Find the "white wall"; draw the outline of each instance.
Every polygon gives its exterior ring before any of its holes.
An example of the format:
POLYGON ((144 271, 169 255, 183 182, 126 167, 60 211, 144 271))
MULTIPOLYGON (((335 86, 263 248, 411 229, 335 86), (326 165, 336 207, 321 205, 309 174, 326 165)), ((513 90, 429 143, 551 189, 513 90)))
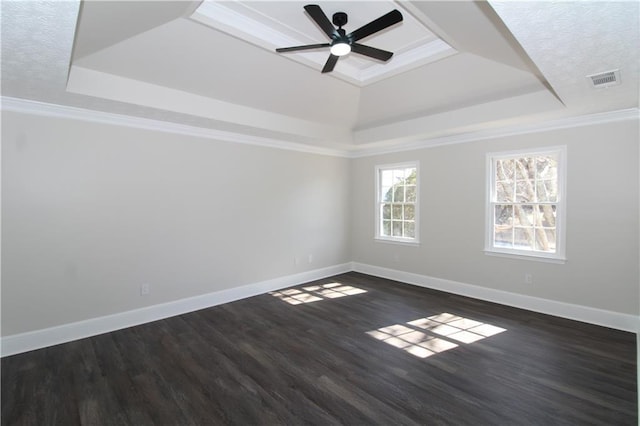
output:
POLYGON ((502 138, 359 159, 352 161, 352 259, 357 262, 499 290, 632 315, 638 315, 639 202, 638 121, 627 121, 502 138), (555 264, 484 255, 484 240, 486 177, 486 152, 560 145, 567 145, 568 200, 567 211, 567 264, 555 264), (419 247, 406 246, 374 241, 374 165, 420 160, 420 197, 421 243, 419 247), (524 284, 524 273, 533 273, 533 284, 524 284))
POLYGON ((130 310, 349 261, 348 226, 348 196, 349 160, 343 159, 65 119, 39 117, 3 111, 2 119, 2 337, 130 310), (151 283, 151 295, 140 296, 140 284, 151 283))

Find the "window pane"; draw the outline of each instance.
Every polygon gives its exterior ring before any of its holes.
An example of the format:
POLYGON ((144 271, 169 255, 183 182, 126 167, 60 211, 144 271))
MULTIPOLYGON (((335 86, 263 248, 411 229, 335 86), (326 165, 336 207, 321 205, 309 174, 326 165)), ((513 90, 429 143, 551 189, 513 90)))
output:
POLYGON ((552 156, 542 156, 536 158, 537 178, 540 179, 550 179, 557 180, 557 160, 552 156))
POLYGON ((403 236, 402 231, 402 221, 393 221, 392 224, 393 236, 401 237, 403 236))
POLYGON ((544 229, 544 232, 549 243, 549 252, 555 252, 556 250, 556 230, 554 229, 544 229))
POLYGON ((536 178, 536 158, 534 157, 525 157, 527 158, 523 158, 523 164, 527 170, 528 176, 529 179, 532 180, 536 178))
POLYGON ((381 173, 381 181, 380 183, 382 187, 391 187, 393 184, 393 171, 391 170, 382 170, 381 173))
POLYGON ((417 183, 417 169, 415 168, 409 168, 411 169, 406 169, 405 174, 406 172, 406 181, 405 183, 409 185, 416 185, 417 183))
POLYGON ((391 221, 389 220, 384 220, 383 223, 382 235, 385 236, 391 236, 391 221))
POLYGON ((400 184, 398 183, 403 183, 405 176, 405 169, 396 169, 392 171, 393 173, 393 185, 400 184))
POLYGON ((527 180, 518 180, 516 183, 516 199, 515 201, 520 203, 525 202, 531 202, 535 201, 535 195, 533 191, 533 185, 531 181, 527 180))
POLYGON ((555 230, 546 229, 540 228, 536 228, 536 244, 535 249, 539 251, 550 252, 555 252, 555 230))
POLYGON ((382 218, 387 220, 390 219, 391 219, 391 205, 389 204, 384 204, 382 208, 382 218))
POLYGON ((394 220, 401 220, 402 218, 402 205, 400 205, 394 204, 392 208, 392 214, 391 218, 394 220))
POLYGON ((392 202, 393 200, 392 201, 393 192, 392 187, 388 187, 384 186, 386 187, 382 187, 382 201, 388 202, 392 202))
POLYGON ((515 165, 514 160, 510 159, 504 160, 496 160, 496 172, 495 179, 498 181, 509 181, 513 179, 514 175, 515 165))
POLYGON ((514 159, 515 163, 515 173, 516 179, 534 179, 536 170, 535 169, 535 162, 534 158, 528 157, 523 157, 521 158, 514 159))
POLYGON ((518 227, 514 229, 514 246, 521 249, 533 249, 533 238, 534 237, 533 228, 526 228, 518 227))
POLYGON ((510 229, 513 224, 513 207, 510 205, 495 205, 495 214, 494 219, 496 227, 499 227, 503 229, 510 229))
POLYGON ((512 247, 513 245, 512 241, 513 237, 513 231, 511 227, 505 229, 496 227, 495 232, 494 242, 494 246, 505 247, 512 247))
POLYGON ((513 181, 497 181, 496 184, 496 200, 494 201, 501 202, 514 202, 514 193, 513 195, 514 190, 513 181))
POLYGON ((404 194, 404 186, 399 184, 394 187, 394 197, 393 201, 396 202, 404 202, 405 199, 404 194))
POLYGON ((416 186, 407 186, 406 189, 406 202, 416 202, 416 186))
POLYGON ((539 205, 536 210, 537 212, 537 226, 552 228, 556 226, 556 205, 539 205))
POLYGON ((514 208, 515 212, 514 219, 514 224, 517 226, 532 226, 534 223, 534 219, 533 214, 534 210, 532 205, 515 205, 514 208))
POLYGON ((405 233, 405 237, 414 238, 415 238, 415 223, 413 222, 405 222, 404 227, 405 233))
POLYGON ((407 220, 414 220, 415 218, 415 207, 412 205, 405 205, 404 208, 404 219, 407 220))
POLYGON ((537 180, 537 201, 542 202, 557 202, 557 182, 554 180, 537 180))

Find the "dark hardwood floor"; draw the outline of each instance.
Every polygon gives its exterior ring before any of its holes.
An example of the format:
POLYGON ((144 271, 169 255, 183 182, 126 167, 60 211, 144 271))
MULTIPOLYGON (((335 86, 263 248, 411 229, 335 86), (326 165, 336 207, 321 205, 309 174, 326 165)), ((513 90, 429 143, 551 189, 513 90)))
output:
POLYGON ((6 358, 1 361, 2 382, 1 413, 2 425, 260 425, 299 424, 406 425, 637 425, 636 335, 411 286, 352 272, 272 294, 263 295, 156 322, 6 358))

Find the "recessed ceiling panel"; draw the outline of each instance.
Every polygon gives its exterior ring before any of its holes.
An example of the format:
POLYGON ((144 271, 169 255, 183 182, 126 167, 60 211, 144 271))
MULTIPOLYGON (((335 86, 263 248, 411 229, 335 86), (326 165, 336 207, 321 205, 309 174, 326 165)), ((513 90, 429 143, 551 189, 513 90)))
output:
MULTIPOLYGON (((382 62, 351 53, 340 59, 332 75, 359 86, 363 86, 446 57, 457 52, 439 38, 399 4, 392 1, 358 2, 321 2, 314 2, 319 5, 330 20, 335 12, 345 12, 348 16, 348 22, 344 27, 347 34, 395 9, 402 13, 404 21, 361 40, 362 44, 394 52, 394 56, 387 62, 382 62)), ((305 2, 236 2, 205 0, 190 18, 263 48, 276 54, 312 67, 320 72, 329 55, 329 48, 301 52, 275 53, 276 48, 330 42, 327 36, 304 10, 305 2)))

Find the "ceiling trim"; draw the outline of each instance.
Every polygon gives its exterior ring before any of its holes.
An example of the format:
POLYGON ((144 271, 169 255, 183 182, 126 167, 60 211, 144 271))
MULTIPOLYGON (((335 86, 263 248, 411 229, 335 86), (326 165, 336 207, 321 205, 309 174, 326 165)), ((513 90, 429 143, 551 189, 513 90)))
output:
POLYGON ((364 147, 352 152, 350 158, 357 158, 423 149, 446 145, 459 144, 489 139, 493 139, 572 128, 631 120, 640 120, 640 108, 635 108, 591 114, 538 122, 531 124, 525 124, 502 127, 494 129, 487 129, 448 136, 425 139, 403 143, 395 144, 391 146, 364 147))
POLYGON ((464 134, 490 128, 500 128, 509 125, 509 121, 523 117, 541 117, 550 112, 562 114, 562 106, 554 96, 545 90, 537 90, 532 92, 450 110, 433 114, 425 114, 378 125, 354 130, 353 137, 355 144, 363 148, 387 145, 420 140, 425 140, 444 136, 464 134))
POLYGON ((398 74, 405 71, 440 60, 447 57, 459 53, 445 42, 439 39, 427 43, 416 47, 407 51, 395 55, 391 69, 387 68, 389 65, 382 67, 370 67, 359 72, 358 79, 362 82, 361 85, 367 85, 398 74))
POLYGON ((24 99, 1 96, 0 110, 50 117, 70 119, 155 131, 205 138, 228 142, 245 144, 328 156, 349 157, 349 151, 306 145, 301 143, 289 142, 270 138, 247 135, 239 133, 187 125, 164 121, 105 112, 57 104, 47 103, 24 99))
POLYGON ((640 120, 640 108, 635 108, 564 118, 525 125, 518 125, 435 138, 396 144, 391 146, 366 147, 354 147, 342 150, 319 147, 269 138, 246 135, 238 133, 125 115, 17 98, 2 96, 0 100, 0 110, 49 117, 72 119, 90 122, 185 135, 210 139, 314 154, 347 158, 357 158, 388 154, 462 143, 578 127, 632 120, 640 120))
POLYGON ((352 139, 352 132, 346 127, 320 123, 275 112, 232 103, 189 92, 158 85, 78 66, 72 64, 69 74, 66 88, 68 92, 174 112, 246 126, 269 131, 282 132, 285 128, 287 133, 300 137, 315 139, 320 142, 333 141, 337 143, 349 143, 352 139))

